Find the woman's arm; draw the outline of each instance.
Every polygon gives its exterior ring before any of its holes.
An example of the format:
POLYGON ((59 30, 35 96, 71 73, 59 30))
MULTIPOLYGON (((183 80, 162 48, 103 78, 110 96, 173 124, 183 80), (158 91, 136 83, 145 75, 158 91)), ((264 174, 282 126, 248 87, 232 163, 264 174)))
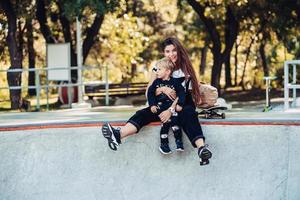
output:
POLYGON ((168 87, 164 86, 164 87, 157 88, 156 91, 156 96, 157 96, 162 93, 166 94, 170 99, 175 100, 176 96, 176 91, 168 87))
POLYGON ((160 119, 162 123, 164 123, 168 121, 172 115, 173 112, 175 112, 176 107, 178 100, 178 96, 173 102, 170 108, 162 112, 159 116, 160 119))

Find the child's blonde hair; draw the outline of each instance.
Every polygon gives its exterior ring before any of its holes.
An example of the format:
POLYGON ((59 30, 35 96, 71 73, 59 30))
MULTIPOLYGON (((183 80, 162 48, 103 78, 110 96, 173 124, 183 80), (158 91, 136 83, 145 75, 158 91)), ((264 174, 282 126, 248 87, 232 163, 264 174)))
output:
POLYGON ((157 61, 156 65, 157 67, 161 67, 167 69, 169 69, 172 73, 175 67, 174 63, 168 58, 164 57, 166 58, 163 58, 157 61))

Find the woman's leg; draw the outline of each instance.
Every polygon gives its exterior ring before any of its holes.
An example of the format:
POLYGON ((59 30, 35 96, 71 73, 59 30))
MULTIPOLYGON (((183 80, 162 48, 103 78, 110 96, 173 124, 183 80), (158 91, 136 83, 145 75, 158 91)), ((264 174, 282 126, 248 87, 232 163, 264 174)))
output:
POLYGON ((127 123, 126 124, 126 125, 120 128, 120 137, 121 139, 134 134, 138 132, 136 131, 139 130, 135 127, 137 126, 135 126, 129 122, 127 123))
POLYGON ((142 127, 150 123, 150 122, 159 121, 159 119, 157 115, 151 112, 150 108, 148 107, 138 111, 127 121, 126 125, 120 128, 116 128, 112 127, 109 123, 105 123, 102 127, 102 133, 104 137, 108 140, 108 144, 111 149, 116 151, 118 147, 121 143, 121 139, 134 134, 138 132, 142 127))
POLYGON ((151 111, 150 107, 147 107, 136 112, 127 122, 125 126, 121 128, 121 138, 124 138, 128 136, 139 132, 140 129, 144 126, 152 122, 159 121, 161 121, 160 120, 157 114, 151 112, 151 111))
POLYGON ((183 129, 193 146, 198 148, 202 146, 204 146, 205 138, 203 135, 203 132, 198 119, 198 115, 193 106, 185 106, 181 112, 179 112, 179 123, 180 125, 183 129))
POLYGON ((196 139, 194 143, 195 143, 196 147, 199 148, 205 145, 204 139, 202 138, 198 138, 200 139, 196 139))
POLYGON ((198 114, 192 106, 186 106, 181 112, 179 116, 179 121, 183 129, 194 147, 198 148, 198 154, 200 161, 200 165, 204 165, 209 164, 209 160, 212 156, 212 154, 205 144, 205 138, 203 135, 202 129, 199 122, 198 118, 198 114))

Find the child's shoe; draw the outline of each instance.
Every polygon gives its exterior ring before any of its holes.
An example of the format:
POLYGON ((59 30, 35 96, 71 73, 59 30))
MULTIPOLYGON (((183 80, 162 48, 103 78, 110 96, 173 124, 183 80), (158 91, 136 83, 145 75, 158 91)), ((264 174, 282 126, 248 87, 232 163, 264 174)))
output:
POLYGON ((183 152, 184 150, 183 144, 182 140, 177 140, 175 141, 176 145, 176 151, 180 151, 183 152))
POLYGON ((161 153, 166 155, 172 153, 172 152, 168 144, 166 144, 162 143, 159 148, 159 149, 161 153))

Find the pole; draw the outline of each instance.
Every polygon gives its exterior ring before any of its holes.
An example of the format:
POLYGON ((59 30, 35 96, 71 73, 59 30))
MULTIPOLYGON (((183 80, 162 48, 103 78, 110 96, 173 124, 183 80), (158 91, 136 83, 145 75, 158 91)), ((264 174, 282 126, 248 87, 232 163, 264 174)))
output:
POLYGON ((40 72, 41 71, 37 70, 36 69, 35 74, 36 72, 35 77, 36 93, 36 107, 37 111, 40 111, 40 89, 41 91, 40 84, 40 72))
POLYGON ((81 29, 80 20, 79 22, 78 17, 76 17, 76 29, 77 47, 77 62, 78 70, 77 68, 78 75, 78 79, 77 81, 79 85, 78 86, 78 104, 82 104, 83 102, 82 78, 82 57, 81 40, 81 29))
POLYGON ((106 64, 105 69, 105 89, 106 93, 105 98, 105 105, 108 106, 109 104, 109 89, 108 74, 108 67, 106 64))
POLYGON ((288 86, 289 82, 289 65, 285 60, 284 65, 284 109, 286 112, 289 108, 289 90, 288 86))

